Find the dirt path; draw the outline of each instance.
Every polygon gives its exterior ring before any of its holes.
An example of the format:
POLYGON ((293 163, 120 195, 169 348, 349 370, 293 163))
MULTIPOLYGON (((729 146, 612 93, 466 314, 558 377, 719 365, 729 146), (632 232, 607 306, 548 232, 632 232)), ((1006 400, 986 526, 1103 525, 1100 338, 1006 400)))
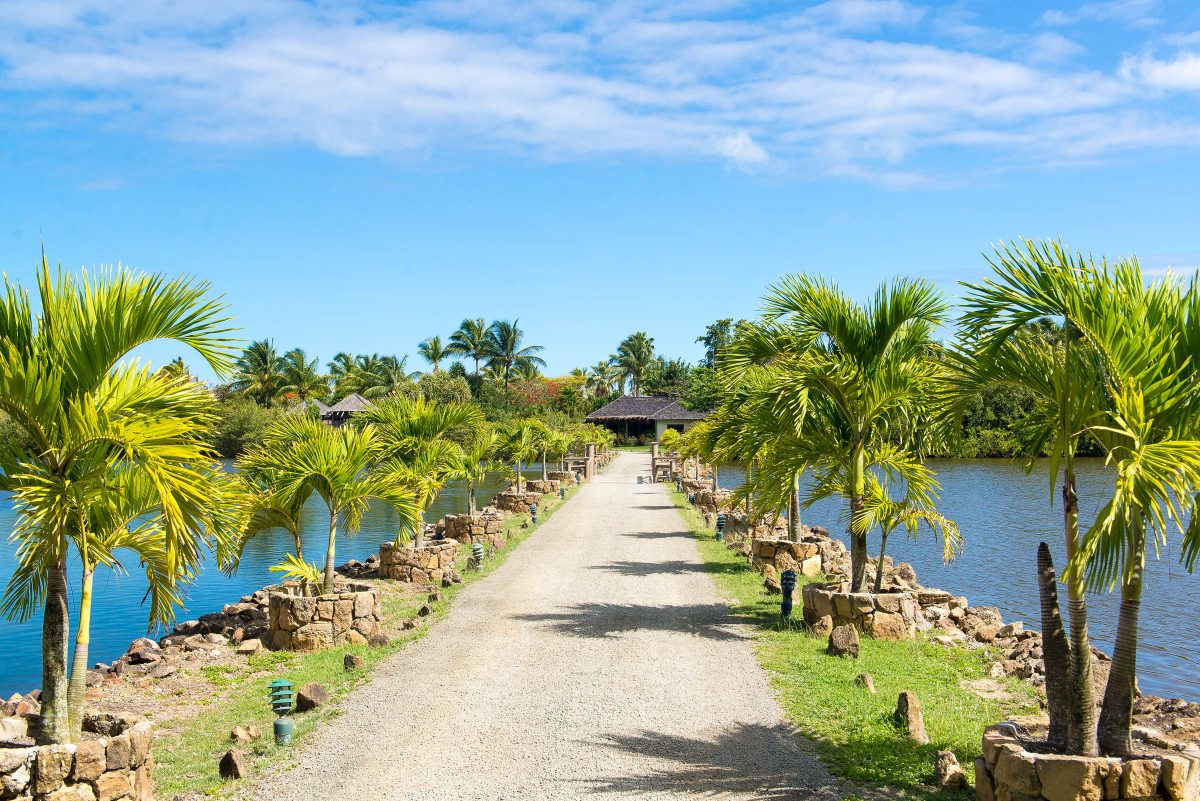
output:
POLYGON ((347 703, 349 711, 307 742, 299 765, 260 787, 262 801, 329 799, 484 799, 679 798, 840 798, 842 794, 823 766, 790 735, 744 631, 727 614, 676 509, 661 485, 638 484, 637 475, 648 473, 648 456, 624 453, 516 551, 498 571, 460 594, 449 617, 380 668, 374 680, 347 703))

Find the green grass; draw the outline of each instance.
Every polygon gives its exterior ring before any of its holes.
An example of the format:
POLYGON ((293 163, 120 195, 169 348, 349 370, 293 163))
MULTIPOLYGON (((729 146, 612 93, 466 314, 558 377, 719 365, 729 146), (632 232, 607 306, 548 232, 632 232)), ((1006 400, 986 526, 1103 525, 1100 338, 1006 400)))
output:
MULTIPOLYGON (((190 719, 156 723, 156 796, 168 798, 181 794, 225 795, 234 788, 220 779, 217 769, 220 755, 233 746, 228 734, 235 725, 256 724, 263 730, 263 737, 248 748, 252 776, 276 766, 285 766, 299 757, 311 732, 323 722, 342 714, 340 702, 356 687, 366 682, 372 669, 389 656, 429 631, 428 625, 400 633, 394 627, 401 620, 414 616, 427 596, 383 592, 383 626, 391 641, 384 647, 344 646, 316 653, 262 652, 249 658, 244 667, 219 665, 203 666, 198 673, 214 687, 214 693, 194 702, 205 709, 190 719), (274 718, 267 705, 267 684, 276 677, 286 678, 297 688, 309 682, 319 682, 330 692, 331 702, 319 709, 291 716, 296 729, 292 745, 283 748, 275 746, 271 729, 274 718), (343 660, 346 653, 358 654, 366 662, 362 670, 345 672, 343 660)), ((442 590, 442 599, 431 603, 430 623, 446 616, 457 593, 502 565, 510 553, 579 490, 571 487, 565 500, 546 495, 537 523, 522 529, 526 516, 512 515, 504 521, 509 538, 506 546, 488 559, 482 572, 469 572, 464 568, 471 548, 460 548, 459 570, 465 582, 442 590)))
POLYGON ((648 454, 650 451, 650 445, 626 445, 622 446, 614 446, 614 450, 621 452, 644 453, 648 454))
MULTIPOLYGON (((937 750, 954 750, 969 779, 974 779, 970 764, 979 753, 983 727, 1012 715, 1036 712, 1035 694, 1031 686, 1013 679, 998 680, 1011 697, 1006 700, 984 699, 959 682, 985 678, 989 659, 985 652, 943 647, 923 639, 906 642, 892 642, 862 637, 859 659, 836 658, 825 654, 827 639, 810 635, 802 624, 791 629, 779 626, 779 596, 767 596, 760 575, 743 558, 716 541, 699 512, 681 494, 670 492, 696 539, 703 559, 733 613, 754 626, 755 649, 761 665, 767 670, 782 707, 798 730, 817 744, 818 751, 836 775, 855 781, 892 787, 915 798, 961 798, 962 794, 938 792, 931 786, 937 750), (918 694, 931 744, 922 746, 910 740, 891 721, 898 694, 907 689, 918 694), (872 694, 855 682, 859 673, 870 673, 878 693, 872 694)), ((800 620, 799 591, 793 617, 800 620)))

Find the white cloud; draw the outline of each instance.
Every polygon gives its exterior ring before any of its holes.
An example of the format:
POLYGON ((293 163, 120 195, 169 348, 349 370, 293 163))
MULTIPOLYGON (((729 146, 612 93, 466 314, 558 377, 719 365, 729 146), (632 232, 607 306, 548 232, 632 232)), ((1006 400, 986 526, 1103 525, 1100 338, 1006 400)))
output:
MULTIPOLYGON (((770 163, 781 170, 860 177, 900 188, 940 182, 921 164, 935 148, 971 149, 983 170, 1015 161, 1053 163, 1095 159, 1125 149, 1195 142, 1196 120, 1157 113, 1141 87, 1152 84, 1165 91, 1192 88, 1193 57, 1128 59, 1116 74, 1065 66, 1081 46, 1057 32, 1001 37, 962 18, 951 20, 963 38, 958 48, 919 41, 919 26, 945 32, 947 21, 901 0, 835 0, 798 12, 745 18, 731 1, 644 0, 603 7, 571 0, 539 0, 508 4, 469 0, 427 0, 402 7, 362 5, 354 0, 296 4, 275 0, 217 0, 201 5, 168 0, 47 0, 46 4, 0 4, 0 106, 10 125, 42 126, 85 118, 184 141, 275 145, 300 143, 343 155, 428 154, 450 149, 513 152, 546 159, 577 159, 609 154, 695 159, 723 158, 743 168, 770 163)), ((1097 15, 1154 11, 1153 2, 1094 3, 1079 12, 1097 15)))
POLYGON ((1158 24, 1160 20, 1156 15, 1161 5, 1160 0, 1104 0, 1100 2, 1087 3, 1071 11, 1053 9, 1045 11, 1041 17, 1041 22, 1046 25, 1055 26, 1071 25, 1081 21, 1089 21, 1115 23, 1144 27, 1158 24))
POLYGON ((1183 52, 1170 59, 1162 60, 1149 56, 1127 57, 1122 63, 1120 72, 1130 79, 1158 89, 1167 90, 1185 90, 1200 91, 1200 54, 1192 52, 1183 52))

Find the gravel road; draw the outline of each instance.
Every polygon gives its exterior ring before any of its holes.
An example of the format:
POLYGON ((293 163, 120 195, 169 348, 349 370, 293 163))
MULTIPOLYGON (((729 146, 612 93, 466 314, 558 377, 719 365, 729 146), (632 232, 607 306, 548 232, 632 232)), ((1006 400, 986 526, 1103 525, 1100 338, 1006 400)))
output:
POLYGON ((845 791, 789 731, 743 629, 729 617, 664 486, 637 482, 648 470, 648 455, 625 453, 563 507, 490 576, 463 591, 448 618, 379 668, 374 679, 349 699, 346 714, 328 724, 303 746, 298 765, 263 782, 255 791, 263 801, 444 799, 719 798, 742 799, 841 798, 845 791))

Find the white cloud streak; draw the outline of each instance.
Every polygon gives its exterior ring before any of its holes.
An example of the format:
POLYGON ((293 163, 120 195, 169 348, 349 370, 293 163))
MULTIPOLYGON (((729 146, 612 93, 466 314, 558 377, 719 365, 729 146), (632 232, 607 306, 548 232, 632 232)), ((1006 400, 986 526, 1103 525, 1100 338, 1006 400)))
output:
MULTIPOLYGON (((451 149, 518 153, 551 160, 617 155, 726 160, 736 167, 860 177, 903 188, 938 180, 921 163, 924 155, 945 148, 971 151, 984 170, 1016 157, 1048 164, 1092 159, 1123 149, 1199 143, 1195 118, 1169 116, 1144 96, 1147 85, 1165 92, 1200 88, 1200 62, 1191 53, 1164 60, 1132 56, 1114 73, 1060 66, 1082 49, 1059 33, 1044 33, 1000 53, 916 41, 918 27, 940 28, 931 11, 900 0, 834 0, 797 12, 745 18, 732 0, 631 2, 605 7, 569 0, 538 0, 509 4, 470 0, 425 0, 400 9, 342 0, 291 3, 280 0, 213 0, 202 5, 178 0, 45 0, 37 4, 0 1, 0 105, 10 124, 46 125, 87 116, 188 142, 308 145, 342 155, 423 154, 451 149)), ((1075 14, 1136 22, 1155 10, 1155 2, 1126 0, 1083 6, 1075 14)))

